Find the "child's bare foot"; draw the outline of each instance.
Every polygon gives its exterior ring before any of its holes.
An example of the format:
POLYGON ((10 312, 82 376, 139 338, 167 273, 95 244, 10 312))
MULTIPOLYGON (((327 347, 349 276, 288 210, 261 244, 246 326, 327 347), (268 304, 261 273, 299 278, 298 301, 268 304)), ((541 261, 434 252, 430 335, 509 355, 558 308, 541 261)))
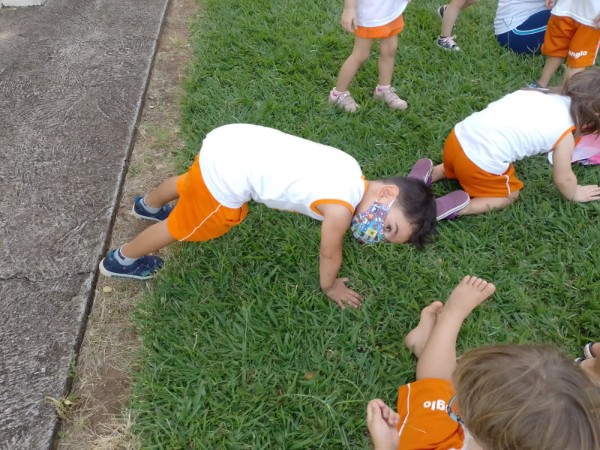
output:
POLYGON ((367 423, 369 431, 375 450, 397 450, 399 445, 399 437, 397 427, 400 419, 399 415, 388 406, 381 399, 374 399, 369 402, 367 408, 367 423))
POLYGON ((492 295, 496 289, 495 285, 480 278, 472 276, 465 276, 461 282, 457 285, 450 295, 444 307, 444 311, 455 312, 460 315, 464 320, 472 311, 476 307, 492 295))
POLYGON ((405 345, 418 359, 429 338, 437 320, 437 316, 444 306, 442 302, 436 301, 421 310, 420 320, 418 325, 408 333, 405 339, 405 345))

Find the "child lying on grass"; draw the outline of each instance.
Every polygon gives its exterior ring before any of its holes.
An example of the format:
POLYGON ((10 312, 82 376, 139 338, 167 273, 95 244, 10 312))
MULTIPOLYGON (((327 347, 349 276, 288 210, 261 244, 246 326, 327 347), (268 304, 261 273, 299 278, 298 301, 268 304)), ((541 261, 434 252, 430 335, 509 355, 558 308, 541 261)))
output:
POLYGON ((376 450, 470 449, 507 450, 597 450, 600 446, 600 395, 592 383, 575 364, 550 347, 535 345, 496 345, 470 350, 456 360, 456 340, 462 324, 474 308, 491 296, 496 286, 479 278, 466 276, 453 291, 445 305, 438 301, 423 309, 419 325, 406 336, 406 346, 412 349, 417 358, 416 381, 400 387, 398 395, 398 414, 379 399, 370 401, 367 408, 367 424, 376 450))
POLYGON ((424 174, 418 166, 406 177, 395 177, 366 181, 356 160, 340 150, 265 127, 245 124, 232 124, 215 129, 206 136, 200 153, 186 174, 169 178, 145 196, 136 199, 133 209, 135 216, 158 222, 141 233, 130 242, 110 251, 100 263, 100 270, 103 275, 144 280, 153 277, 163 264, 162 258, 150 254, 176 241, 208 241, 226 233, 246 217, 250 199, 272 208, 297 212, 322 221, 320 251, 320 286, 327 296, 341 307, 361 305, 361 296, 346 285, 348 278, 337 278, 342 262, 342 242, 347 229, 351 228, 355 237, 365 243, 410 243, 421 249, 436 230, 436 211, 456 207, 444 198, 440 199, 439 207, 423 179, 431 176, 428 168, 424 174), (178 203, 174 208, 167 203, 176 199, 178 203))

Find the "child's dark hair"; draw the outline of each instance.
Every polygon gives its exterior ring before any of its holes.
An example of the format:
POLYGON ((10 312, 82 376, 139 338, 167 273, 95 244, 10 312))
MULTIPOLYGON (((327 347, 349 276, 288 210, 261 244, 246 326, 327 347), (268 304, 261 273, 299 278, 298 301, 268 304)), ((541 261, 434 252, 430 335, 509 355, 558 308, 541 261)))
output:
POLYGON ((588 134, 600 132, 600 91, 600 70, 593 68, 574 74, 564 83, 563 87, 556 90, 549 91, 571 97, 570 115, 577 128, 577 133, 588 134))
POLYGON ((393 184, 399 188, 399 193, 395 202, 401 209, 409 222, 414 226, 415 230, 411 236, 409 242, 414 245, 417 249, 422 250, 427 243, 429 243, 437 232, 437 211, 435 199, 429 187, 422 181, 414 178, 402 177, 392 177, 381 180, 387 184, 393 184))
POLYGON ((478 348, 464 353, 457 361, 457 366, 452 378, 461 419, 480 445, 487 449, 502 450, 596 450, 600 448, 600 394, 581 369, 551 346, 502 344, 478 348))

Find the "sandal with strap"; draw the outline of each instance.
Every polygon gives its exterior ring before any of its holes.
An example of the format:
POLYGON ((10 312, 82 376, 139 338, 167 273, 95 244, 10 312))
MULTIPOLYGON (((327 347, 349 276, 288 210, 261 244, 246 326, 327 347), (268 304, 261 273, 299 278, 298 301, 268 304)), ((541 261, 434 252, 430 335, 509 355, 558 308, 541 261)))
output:
POLYGON ((396 90, 392 87, 387 87, 382 89, 376 88, 373 97, 375 101, 384 102, 390 109, 397 110, 406 110, 408 107, 408 103, 397 95, 396 90))

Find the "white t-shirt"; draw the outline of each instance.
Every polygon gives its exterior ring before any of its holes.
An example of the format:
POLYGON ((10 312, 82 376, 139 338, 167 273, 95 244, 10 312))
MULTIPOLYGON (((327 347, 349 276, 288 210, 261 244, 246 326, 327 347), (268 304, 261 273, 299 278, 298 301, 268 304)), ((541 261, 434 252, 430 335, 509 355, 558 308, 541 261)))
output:
POLYGON ((558 0, 552 11, 553 15, 571 18, 582 24, 589 26, 594 26, 594 20, 600 13, 600 0, 558 0))
POLYGON ((516 28, 524 22, 530 17, 535 14, 546 9, 545 0, 499 0, 496 15, 494 21, 494 26, 495 34, 498 35, 503 34, 516 28))
POLYGON ((385 25, 391 22, 403 13, 408 3, 408 0, 357 0, 355 5, 356 11, 356 19, 357 25, 365 27, 375 27, 385 25))
POLYGON ((318 208, 321 203, 334 203, 346 206, 352 213, 364 195, 366 184, 359 165, 354 158, 340 150, 262 126, 243 124, 232 124, 220 127, 208 133, 203 142, 199 158, 201 172, 207 187, 216 200, 227 207, 236 208, 251 200, 262 203, 271 208, 297 212, 319 220, 324 219, 318 208))
POLYGON ((574 124, 569 111, 570 105, 570 97, 530 90, 518 90, 488 105, 484 110, 475 113, 456 125, 455 132, 458 140, 468 158, 480 168, 490 173, 501 175, 507 170, 510 164, 525 157, 545 153, 553 149, 567 132, 573 130, 574 124))

